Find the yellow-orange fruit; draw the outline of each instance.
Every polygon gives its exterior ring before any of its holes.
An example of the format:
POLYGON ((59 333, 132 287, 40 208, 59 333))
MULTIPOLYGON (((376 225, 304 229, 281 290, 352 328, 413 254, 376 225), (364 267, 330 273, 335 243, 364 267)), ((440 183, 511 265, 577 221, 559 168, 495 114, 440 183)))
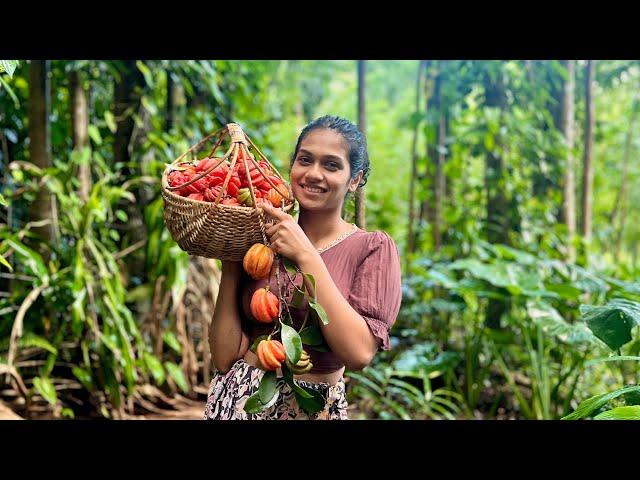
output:
POLYGON ((250 304, 250 310, 252 315, 258 322, 265 323, 271 323, 278 317, 280 302, 277 296, 272 293, 265 288, 260 288, 254 292, 250 304))
POLYGON ((246 272, 254 279, 258 280, 266 278, 269 276, 273 264, 274 256, 273 250, 264 244, 256 243, 249 248, 243 259, 243 266, 246 272))
POLYGON ((283 199, 282 195, 278 192, 285 194, 287 201, 289 198, 289 194, 288 190, 285 186, 281 184, 282 185, 278 185, 278 190, 272 188, 267 192, 266 198, 272 203, 274 207, 281 207, 283 199))
POLYGON ((256 352, 261 365, 267 370, 274 370, 281 367, 283 361, 285 361, 286 356, 284 347, 278 340, 262 340, 258 345, 256 352))

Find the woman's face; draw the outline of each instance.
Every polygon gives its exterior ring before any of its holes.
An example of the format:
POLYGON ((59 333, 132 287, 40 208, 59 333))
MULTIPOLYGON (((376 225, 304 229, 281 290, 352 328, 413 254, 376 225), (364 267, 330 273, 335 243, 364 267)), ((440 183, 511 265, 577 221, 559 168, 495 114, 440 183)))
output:
POLYGON ((361 172, 351 181, 351 170, 348 158, 348 148, 342 136, 338 133, 329 129, 315 129, 308 134, 300 144, 299 149, 293 162, 290 175, 293 194, 303 209, 317 211, 341 209, 346 193, 356 191, 361 176, 361 172))

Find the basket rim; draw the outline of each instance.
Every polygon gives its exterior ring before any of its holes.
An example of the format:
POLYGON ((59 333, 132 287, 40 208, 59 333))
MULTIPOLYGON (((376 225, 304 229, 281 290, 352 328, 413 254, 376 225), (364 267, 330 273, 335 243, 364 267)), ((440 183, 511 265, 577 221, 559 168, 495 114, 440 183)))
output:
MULTIPOLYGON (((231 211, 236 210, 244 211, 249 210, 257 210, 257 207, 246 206, 226 205, 220 202, 216 203, 212 202, 197 200, 179 195, 167 189, 168 184, 167 173, 168 168, 166 168, 162 176, 161 183, 161 188, 163 193, 177 199, 185 200, 195 205, 205 204, 211 206, 211 208, 219 208, 226 209, 231 211)), ((284 207, 284 211, 287 212, 293 207, 294 201, 284 207)))

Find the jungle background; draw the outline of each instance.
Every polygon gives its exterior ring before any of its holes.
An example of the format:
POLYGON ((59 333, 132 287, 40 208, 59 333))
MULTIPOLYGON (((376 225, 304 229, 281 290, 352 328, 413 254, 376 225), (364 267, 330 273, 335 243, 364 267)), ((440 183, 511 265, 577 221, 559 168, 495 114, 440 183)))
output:
POLYGON ((189 256, 179 249, 164 226, 160 179, 165 166, 200 139, 229 122, 237 122, 285 176, 298 133, 307 122, 323 114, 341 115, 360 125, 367 135, 372 171, 362 195, 346 205, 345 216, 369 230, 385 230, 395 239, 403 265, 403 303, 391 335, 392 350, 380 353, 366 370, 346 374, 351 419, 497 419, 640 418, 640 389, 638 379, 640 304, 640 169, 637 124, 640 95, 640 61, 535 60, 313 61, 3 60, 0 69, 0 418, 201 418, 212 368, 207 338, 220 276, 218 261, 189 256))

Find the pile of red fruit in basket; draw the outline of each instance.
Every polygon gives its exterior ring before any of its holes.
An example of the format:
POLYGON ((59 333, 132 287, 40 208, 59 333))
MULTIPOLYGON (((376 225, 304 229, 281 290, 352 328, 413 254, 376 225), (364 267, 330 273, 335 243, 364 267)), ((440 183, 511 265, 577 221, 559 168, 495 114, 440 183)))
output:
MULTIPOLYGON (((249 177, 250 177, 256 199, 260 198, 270 202, 274 207, 280 207, 284 199, 287 203, 290 199, 288 185, 274 173, 269 163, 264 160, 258 162, 259 167, 266 175, 268 179, 261 173, 252 161, 247 159, 249 167, 249 176, 241 158, 238 157, 225 191, 220 195, 219 204, 253 207, 253 201, 249 187, 249 177), (272 185, 276 185, 277 191, 272 185), (281 194, 285 195, 285 200, 281 194)), ((226 178, 230 170, 230 163, 226 160, 221 162, 221 158, 207 158, 200 159, 195 165, 191 164, 184 165, 168 174, 168 182, 171 187, 178 187, 188 182, 219 163, 217 167, 201 178, 183 188, 177 189, 174 193, 193 200, 208 202, 214 202, 222 190, 226 178)))

